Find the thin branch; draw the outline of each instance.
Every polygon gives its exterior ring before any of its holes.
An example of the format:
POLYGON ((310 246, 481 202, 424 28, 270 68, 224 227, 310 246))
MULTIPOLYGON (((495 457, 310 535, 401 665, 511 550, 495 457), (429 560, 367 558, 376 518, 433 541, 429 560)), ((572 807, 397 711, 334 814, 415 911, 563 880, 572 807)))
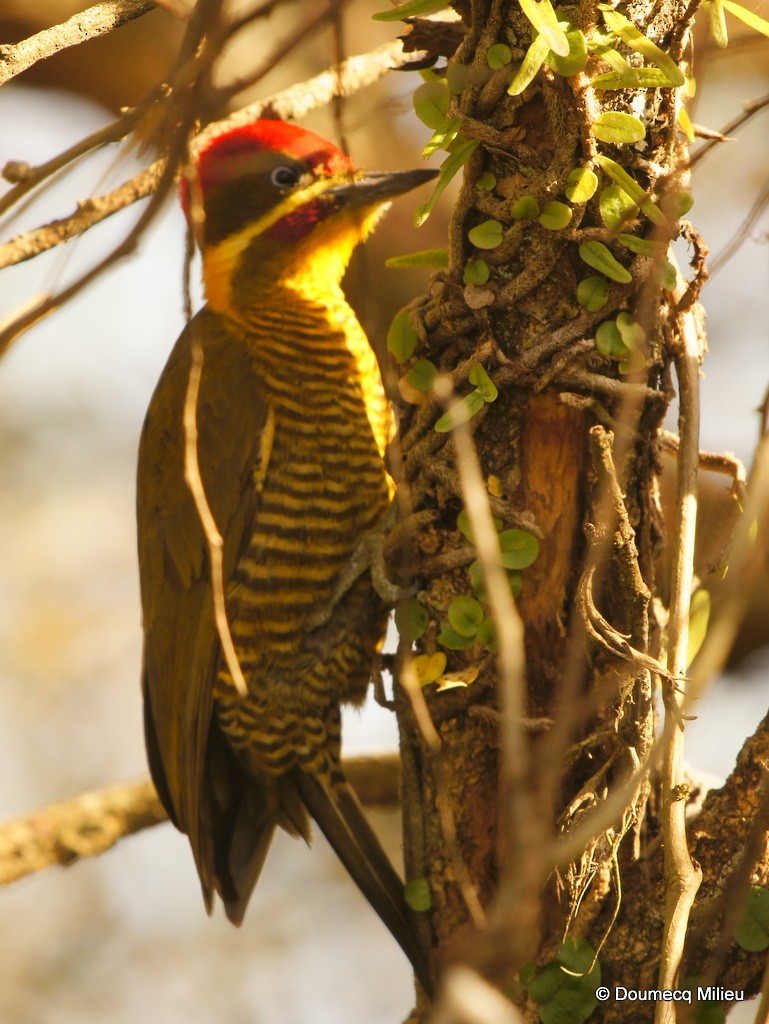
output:
POLYGON ((197 407, 204 360, 204 354, 200 340, 195 331, 191 348, 191 362, 185 399, 183 417, 185 441, 184 464, 184 478, 193 498, 206 541, 208 551, 215 625, 229 673, 240 696, 247 697, 249 692, 234 645, 228 623, 224 590, 223 557, 223 541, 207 499, 200 471, 198 454, 197 407))
MULTIPOLYGON (((84 793, 64 801, 48 805, 23 817, 0 824, 0 886, 56 865, 66 866, 81 858, 97 856, 105 852, 121 839, 167 820, 167 815, 149 778, 145 777, 132 782, 124 782, 84 793)), ((344 760, 344 772, 364 806, 398 807, 400 787, 400 762, 397 754, 355 757, 344 760)))
POLYGON ((156 8, 155 0, 105 0, 75 15, 64 22, 39 32, 17 43, 0 45, 0 86, 39 61, 47 58, 62 50, 99 37, 128 22, 138 18, 156 8))
POLYGON ((96 856, 111 848, 119 839, 164 821, 168 817, 150 781, 146 779, 130 783, 123 783, 83 794, 73 799, 50 805, 25 817, 0 825, 0 884, 6 884, 54 865, 67 865, 80 858, 96 856))
MULTIPOLYGON (((674 357, 679 386, 679 434, 678 479, 671 590, 668 624, 668 672, 678 682, 662 681, 665 716, 661 780, 662 794, 662 828, 664 849, 665 911, 658 984, 661 989, 674 989, 677 983, 690 912, 702 877, 701 869, 692 862, 686 836, 686 786, 683 761, 684 734, 683 730, 684 678, 686 670, 696 528, 699 451, 699 373, 702 354, 702 343, 692 314, 690 310, 678 318, 678 334, 674 357)), ((655 1015, 655 1024, 672 1024, 676 1018, 673 1004, 659 1003, 655 1015)))
POLYGON ((743 112, 726 125, 717 136, 709 140, 692 155, 688 166, 692 167, 711 151, 717 144, 728 140, 733 133, 758 113, 769 106, 769 93, 759 99, 743 104, 743 112))

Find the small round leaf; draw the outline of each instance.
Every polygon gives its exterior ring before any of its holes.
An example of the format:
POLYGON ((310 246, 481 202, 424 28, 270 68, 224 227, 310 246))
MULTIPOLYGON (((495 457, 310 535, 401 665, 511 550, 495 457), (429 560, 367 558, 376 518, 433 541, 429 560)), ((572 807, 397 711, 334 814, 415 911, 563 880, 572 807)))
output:
POLYGON ((419 359, 410 369, 407 375, 407 379, 409 384, 418 391, 426 393, 430 391, 434 381, 439 372, 437 368, 430 360, 424 359, 419 359))
POLYGON ((539 553, 539 542, 533 534, 517 528, 502 531, 499 535, 499 541, 501 552, 501 563, 507 569, 524 569, 532 565, 539 553))
POLYGON ((447 614, 450 626, 462 637, 474 637, 484 617, 483 609, 477 599, 462 595, 453 599, 449 606, 447 614))
POLYGON ((463 283, 479 286, 484 284, 489 280, 490 272, 489 265, 482 259, 469 261, 466 266, 463 275, 463 283))
POLYGON ((567 205, 558 201, 551 201, 544 206, 538 219, 541 226, 548 230, 561 230, 567 226, 571 220, 573 215, 572 209, 567 205))
POLYGON ((568 183, 565 192, 566 197, 573 203, 580 204, 587 202, 594 194, 598 185, 598 178, 590 168, 580 167, 572 170, 567 179, 568 183))
POLYGON ((477 248, 490 250, 495 248, 500 245, 503 239, 503 225, 498 221, 494 219, 489 219, 472 228, 468 233, 469 241, 477 248))
POLYGON ((396 627, 401 638, 407 643, 412 643, 423 635, 429 622, 429 616, 427 610, 414 598, 410 598, 397 603, 394 616, 396 627))
POLYGON ((577 289, 577 300, 579 304, 591 312, 597 312, 607 303, 609 283, 604 277, 597 275, 592 275, 579 282, 577 289))
POLYGON ((511 211, 512 216, 515 220, 536 219, 540 213, 540 205, 534 196, 528 195, 524 195, 517 200, 512 204, 511 211))

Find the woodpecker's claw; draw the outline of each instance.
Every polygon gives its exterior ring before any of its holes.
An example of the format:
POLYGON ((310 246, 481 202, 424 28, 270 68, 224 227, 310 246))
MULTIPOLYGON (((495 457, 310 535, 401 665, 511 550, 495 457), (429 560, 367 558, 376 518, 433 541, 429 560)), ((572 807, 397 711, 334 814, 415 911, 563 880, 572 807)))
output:
POLYGON ((319 628, 327 623, 341 599, 364 572, 370 571, 372 585, 375 591, 386 605, 392 606, 399 601, 414 595, 418 588, 414 586, 407 588, 403 588, 393 583, 387 576, 384 555, 384 532, 392 526, 395 518, 395 505, 391 506, 375 527, 362 537, 340 574, 331 598, 307 619, 307 626, 311 631, 319 628))

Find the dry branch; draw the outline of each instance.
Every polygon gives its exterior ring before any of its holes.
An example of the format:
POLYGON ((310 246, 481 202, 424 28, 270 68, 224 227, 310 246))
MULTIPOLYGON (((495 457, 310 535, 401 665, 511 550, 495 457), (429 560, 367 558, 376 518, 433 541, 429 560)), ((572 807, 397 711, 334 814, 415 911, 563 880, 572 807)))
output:
MULTIPOLYGON (((84 793, 74 798, 46 806, 26 816, 0 825, 0 886, 55 865, 65 866, 81 858, 97 856, 105 852, 123 838, 167 820, 167 815, 150 780, 145 778, 84 793)), ((363 804, 368 806, 395 807, 399 802, 400 770, 398 755, 352 757, 344 762, 344 771, 363 804)))
POLYGON ((142 16, 157 7, 154 0, 105 0, 75 15, 65 22, 43 30, 15 44, 0 45, 0 86, 39 61, 52 56, 60 51, 106 34, 126 23, 142 16))

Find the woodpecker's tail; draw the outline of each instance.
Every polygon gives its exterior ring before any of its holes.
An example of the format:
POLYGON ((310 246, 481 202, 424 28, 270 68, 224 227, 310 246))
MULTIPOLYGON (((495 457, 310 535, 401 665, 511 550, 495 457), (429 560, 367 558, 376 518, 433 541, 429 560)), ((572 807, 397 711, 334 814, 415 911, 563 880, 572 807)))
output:
POLYGON ((432 985, 426 958, 418 942, 410 912, 404 898, 404 886, 369 823, 350 784, 344 779, 335 782, 329 788, 297 768, 291 772, 291 777, 308 811, 319 827, 361 892, 397 941, 410 961, 417 977, 428 995, 432 994, 432 985))

